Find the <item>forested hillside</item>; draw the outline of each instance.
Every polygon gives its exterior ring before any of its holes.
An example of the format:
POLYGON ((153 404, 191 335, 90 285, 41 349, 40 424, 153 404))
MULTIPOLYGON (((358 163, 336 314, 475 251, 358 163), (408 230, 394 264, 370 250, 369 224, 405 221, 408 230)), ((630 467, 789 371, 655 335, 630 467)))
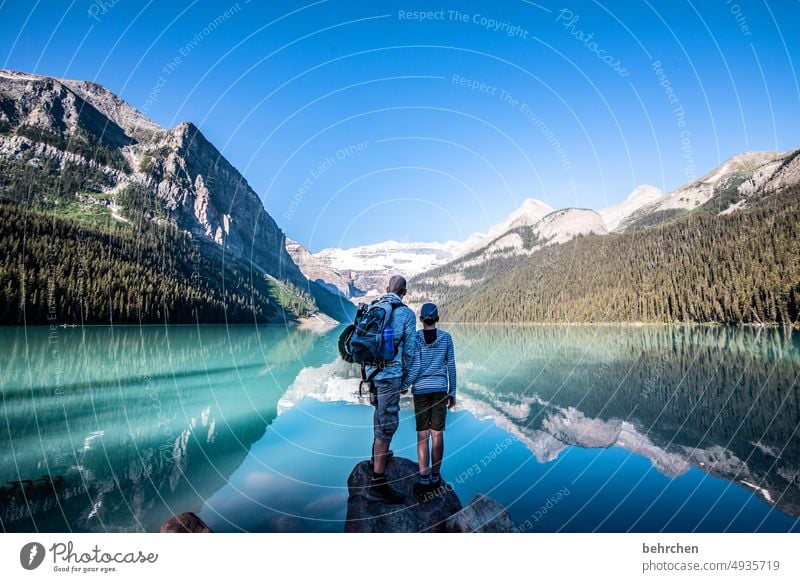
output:
POLYGON ((720 215, 720 200, 712 198, 706 205, 671 221, 645 229, 603 236, 589 235, 547 248, 517 261, 482 264, 473 285, 454 286, 418 281, 418 293, 440 298, 444 318, 453 321, 488 322, 606 322, 639 321, 652 322, 797 323, 800 310, 800 187, 795 184, 772 194, 753 197, 746 208, 720 215))
POLYGON ((285 236, 245 179, 192 123, 184 122, 169 130, 160 127, 100 85, 0 70, 0 249, 0 323, 214 323, 286 321, 322 313, 333 320, 350 321, 355 307, 342 296, 304 277, 285 249, 285 236))
POLYGON ((13 324, 193 323, 198 322, 263 323, 307 316, 316 310, 313 300, 297 289, 263 274, 250 281, 250 272, 228 260, 223 273, 219 272, 219 264, 197 248, 200 243, 172 226, 159 226, 145 220, 126 228, 109 229, 6 204, 0 204, 0 247, 4 250, 0 265, 0 320, 13 324))

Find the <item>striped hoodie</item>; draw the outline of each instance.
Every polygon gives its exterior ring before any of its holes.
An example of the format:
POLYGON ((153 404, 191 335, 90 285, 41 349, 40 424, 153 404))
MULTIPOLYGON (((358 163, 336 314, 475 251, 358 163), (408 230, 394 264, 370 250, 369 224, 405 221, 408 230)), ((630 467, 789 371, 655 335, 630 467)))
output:
POLYGON ((425 342, 423 330, 418 330, 412 363, 403 379, 401 390, 405 391, 413 384, 413 394, 423 394, 437 392, 448 392, 451 397, 456 395, 456 372, 453 341, 449 333, 437 328, 437 336, 435 341, 429 345, 425 342))

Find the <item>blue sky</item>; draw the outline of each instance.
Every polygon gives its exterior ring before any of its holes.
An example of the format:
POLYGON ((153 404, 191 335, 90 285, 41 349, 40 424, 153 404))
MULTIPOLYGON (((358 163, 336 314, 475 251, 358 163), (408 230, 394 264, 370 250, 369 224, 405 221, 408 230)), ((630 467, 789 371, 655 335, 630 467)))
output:
POLYGON ((245 176, 285 233, 315 251, 328 246, 350 246, 386 240, 460 240, 501 220, 528 196, 558 207, 600 208, 621 201, 638 184, 651 183, 667 191, 701 176, 736 152, 800 148, 800 90, 797 67, 800 62, 800 3, 751 1, 541 2, 286 1, 274 2, 135 2, 131 0, 76 0, 72 2, 3 2, 0 6, 0 67, 100 82, 165 127, 191 119, 245 176))

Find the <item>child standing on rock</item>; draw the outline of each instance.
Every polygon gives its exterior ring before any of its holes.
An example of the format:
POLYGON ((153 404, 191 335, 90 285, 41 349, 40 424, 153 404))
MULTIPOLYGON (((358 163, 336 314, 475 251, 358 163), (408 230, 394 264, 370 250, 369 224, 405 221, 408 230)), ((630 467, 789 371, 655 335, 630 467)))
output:
POLYGON ((417 331, 417 339, 411 366, 403 379, 402 388, 403 393, 413 384, 412 390, 416 422, 419 480, 414 486, 414 493, 419 501, 425 502, 442 493, 447 485, 440 476, 444 447, 443 435, 447 410, 456 404, 456 372, 453 342, 450 333, 437 329, 436 324, 439 320, 438 307, 432 303, 424 303, 421 308, 419 316, 424 328, 417 331))

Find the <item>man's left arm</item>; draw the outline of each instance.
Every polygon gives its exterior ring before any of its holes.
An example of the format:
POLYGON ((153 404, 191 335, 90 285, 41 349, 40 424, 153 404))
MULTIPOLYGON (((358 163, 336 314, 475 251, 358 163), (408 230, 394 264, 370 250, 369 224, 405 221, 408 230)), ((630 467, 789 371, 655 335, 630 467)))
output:
POLYGON ((415 317, 412 311, 409 308, 403 330, 402 363, 403 372, 406 372, 410 371, 412 364, 416 342, 416 326, 415 317))

